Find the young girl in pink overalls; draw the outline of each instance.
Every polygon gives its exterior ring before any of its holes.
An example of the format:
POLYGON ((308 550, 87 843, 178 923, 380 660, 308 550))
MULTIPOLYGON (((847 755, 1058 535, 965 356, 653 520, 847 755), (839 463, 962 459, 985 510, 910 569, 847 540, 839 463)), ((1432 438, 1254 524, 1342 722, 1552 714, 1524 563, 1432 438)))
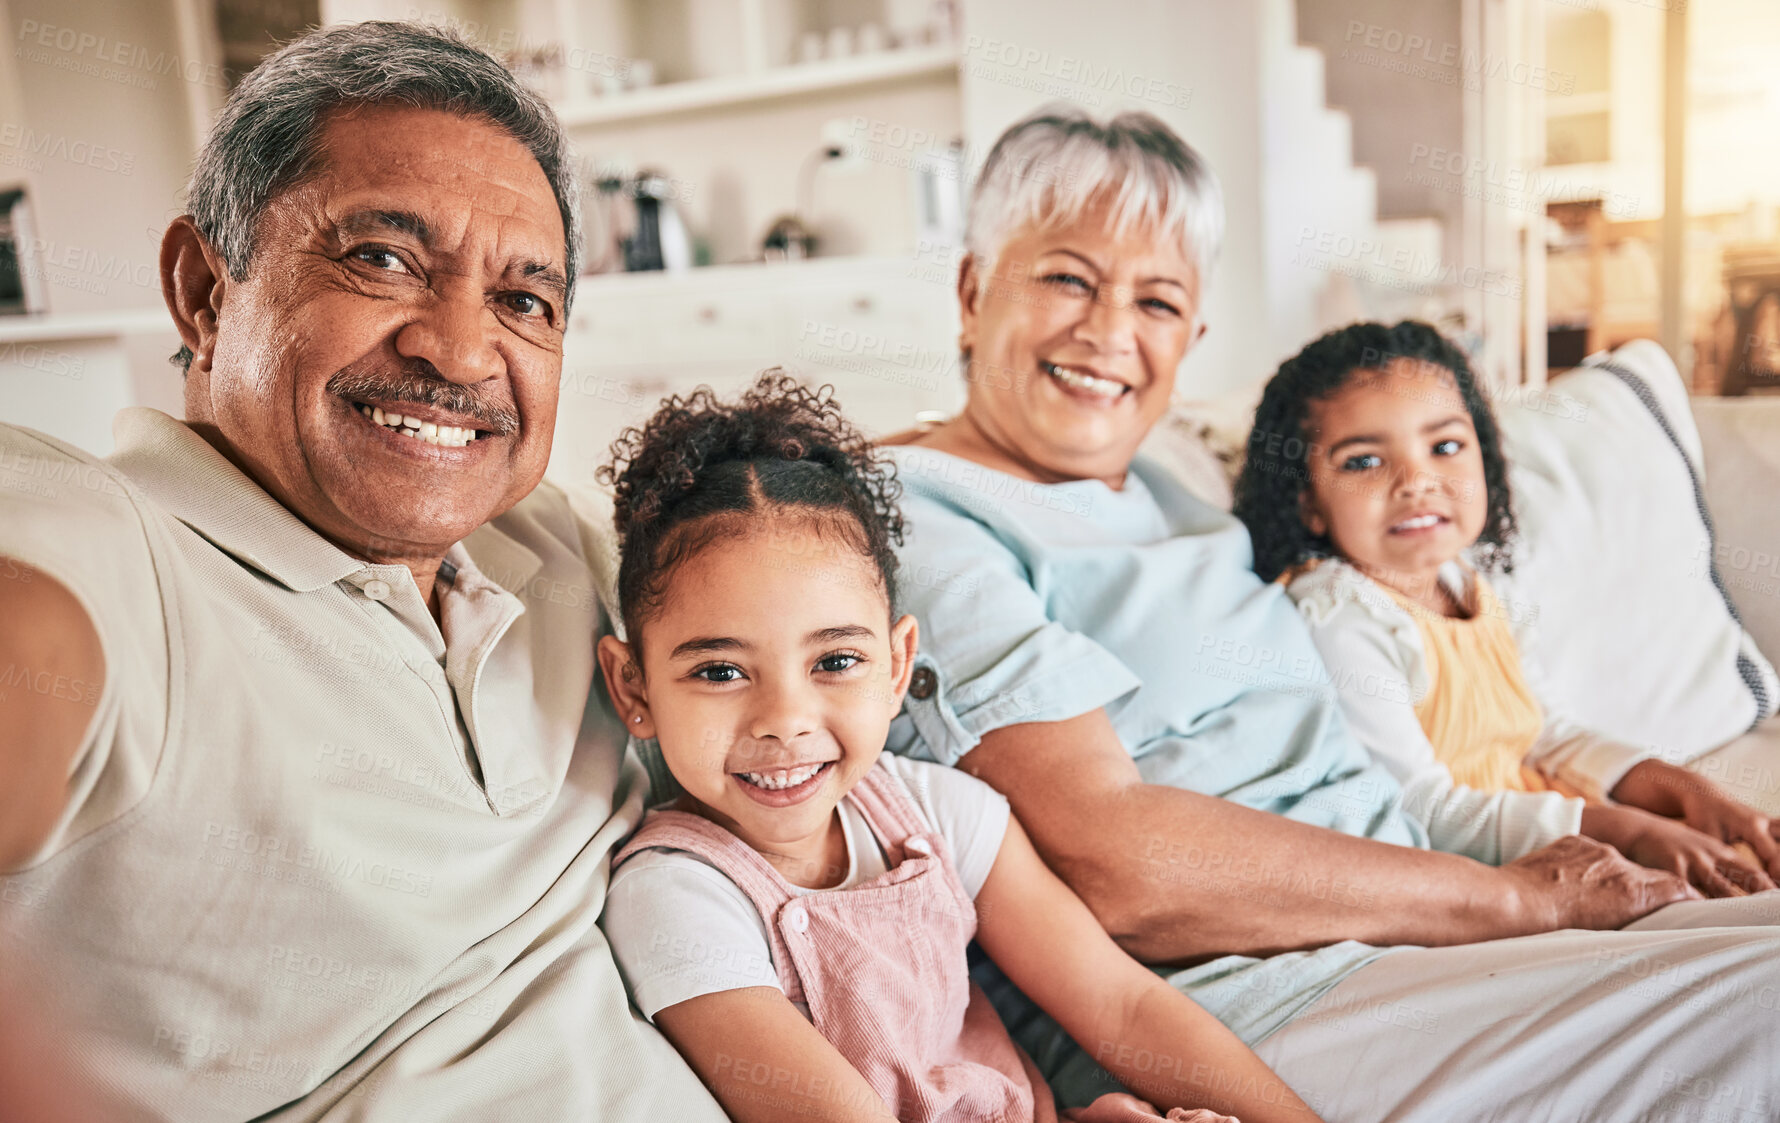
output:
POLYGON ((892 615, 900 519, 893 477, 828 399, 769 373, 735 405, 718 403, 708 391, 670 400, 642 429, 625 433, 606 478, 616 484, 622 613, 629 642, 602 638, 599 657, 610 692, 633 735, 654 741, 682 793, 669 809, 654 811, 618 855, 602 923, 639 1008, 661 1028, 736 1120, 1057 1120, 1051 1093, 967 975, 966 950, 973 936, 1005 973, 1140 1098, 1108 1095, 1065 1119, 1223 1121, 1203 1105, 1239 1113, 1247 1123, 1315 1117, 1229 1030, 1116 947, 1083 903, 1043 864, 998 793, 958 770, 880 754, 910 676, 917 637, 913 617, 892 615))

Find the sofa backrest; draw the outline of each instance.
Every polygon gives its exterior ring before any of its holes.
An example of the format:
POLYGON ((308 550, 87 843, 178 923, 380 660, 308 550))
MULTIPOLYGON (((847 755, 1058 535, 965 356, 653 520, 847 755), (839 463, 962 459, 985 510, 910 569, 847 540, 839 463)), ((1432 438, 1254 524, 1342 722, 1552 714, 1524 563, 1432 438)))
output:
POLYGON ((1780 654, 1780 398, 1696 398, 1691 404, 1704 452, 1705 490, 1717 533, 1716 560, 1720 574, 1749 632, 1762 652, 1780 654))

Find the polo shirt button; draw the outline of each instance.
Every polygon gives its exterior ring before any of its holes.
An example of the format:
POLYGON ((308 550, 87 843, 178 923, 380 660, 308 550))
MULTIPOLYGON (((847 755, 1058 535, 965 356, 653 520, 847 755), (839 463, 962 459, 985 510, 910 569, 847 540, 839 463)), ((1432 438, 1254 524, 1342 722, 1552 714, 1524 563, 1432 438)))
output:
POLYGON ((908 691, 910 696, 919 701, 923 701, 933 696, 937 687, 937 676, 931 668, 923 666, 917 668, 913 673, 908 691))
POLYGON ((377 602, 383 602, 389 597, 392 591, 391 586, 383 580, 374 578, 363 585, 362 592, 368 599, 377 602))
POLYGON ((801 934, 807 931, 809 924, 809 919, 807 913, 802 906, 793 904, 784 911, 784 918, 793 930, 801 934))

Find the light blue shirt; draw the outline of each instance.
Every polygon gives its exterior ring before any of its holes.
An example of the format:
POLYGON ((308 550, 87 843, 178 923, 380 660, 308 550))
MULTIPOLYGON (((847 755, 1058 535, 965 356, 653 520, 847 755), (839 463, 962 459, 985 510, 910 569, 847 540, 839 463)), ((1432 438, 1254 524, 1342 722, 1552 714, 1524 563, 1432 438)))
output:
MULTIPOLYGON (((952 765, 991 731, 1011 724, 1063 720, 1103 708, 1146 782, 1185 788, 1342 832, 1405 845, 1427 846, 1425 831, 1401 811, 1399 787, 1348 732, 1336 692, 1304 624, 1282 589, 1257 579, 1246 529, 1234 517, 1197 499, 1141 460, 1118 492, 1095 480, 1039 485, 928 448, 891 449, 904 485, 908 539, 900 551, 899 608, 917 616, 922 630, 917 668, 932 673, 935 688, 923 699, 911 694, 891 728, 889 749, 952 765)), ((1317 951, 1257 959, 1232 955, 1168 977, 1253 1045, 1382 950, 1346 941, 1317 951)), ((1193 845, 1190 825, 1170 840, 1133 839, 1161 882, 1252 881, 1257 901, 1283 891, 1312 892, 1365 907, 1363 891, 1338 880, 1314 879, 1290 863, 1211 853, 1193 845)))

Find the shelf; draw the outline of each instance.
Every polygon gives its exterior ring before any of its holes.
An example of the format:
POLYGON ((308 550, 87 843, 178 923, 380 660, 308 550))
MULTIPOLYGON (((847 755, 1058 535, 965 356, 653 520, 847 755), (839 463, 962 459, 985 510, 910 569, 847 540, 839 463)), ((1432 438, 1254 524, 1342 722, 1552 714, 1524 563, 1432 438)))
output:
POLYGON ((955 45, 945 45, 885 51, 774 68, 760 73, 677 82, 599 98, 588 96, 558 105, 559 116, 566 127, 574 128, 631 121, 876 84, 917 80, 956 72, 959 58, 955 45))
POLYGON ((1545 99, 1544 117, 1548 118, 1584 115, 1609 112, 1611 108, 1610 92, 1602 90, 1571 94, 1560 98, 1549 97, 1545 99))
POLYGON ((143 334, 176 334, 175 327, 165 307, 130 311, 63 315, 16 315, 0 316, 0 343, 36 342, 56 340, 71 341, 112 338, 143 334))

